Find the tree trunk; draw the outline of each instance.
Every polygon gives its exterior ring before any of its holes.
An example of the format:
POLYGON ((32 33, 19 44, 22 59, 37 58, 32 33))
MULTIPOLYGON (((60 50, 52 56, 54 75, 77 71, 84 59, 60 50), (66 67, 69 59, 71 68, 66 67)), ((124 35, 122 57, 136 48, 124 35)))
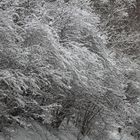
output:
POLYGON ((140 18, 140 0, 136 0, 136 13, 137 19, 139 22, 140 18))
POLYGON ((62 104, 62 109, 58 112, 54 118, 53 122, 51 124, 52 127, 55 128, 59 128, 64 119, 68 116, 69 116, 70 112, 71 112, 71 108, 73 107, 75 101, 74 98, 72 99, 66 99, 62 104))

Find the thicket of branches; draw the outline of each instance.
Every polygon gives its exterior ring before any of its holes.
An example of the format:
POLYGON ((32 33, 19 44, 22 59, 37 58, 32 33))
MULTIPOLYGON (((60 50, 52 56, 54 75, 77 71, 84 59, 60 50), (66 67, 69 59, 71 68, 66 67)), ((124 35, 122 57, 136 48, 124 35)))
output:
MULTIPOLYGON (((24 127, 28 127, 29 120, 34 120, 44 125, 55 128, 59 128, 66 118, 75 125, 83 136, 87 135, 91 135, 97 139, 101 139, 107 132, 111 123, 118 123, 124 126, 131 121, 138 122, 138 112, 135 107, 138 106, 139 88, 140 80, 137 75, 139 67, 138 61, 139 57, 138 53, 139 49, 139 33, 138 28, 139 22, 139 16, 137 7, 138 1, 130 3, 123 1, 108 1, 106 4, 101 1, 85 1, 75 0, 71 1, 31 0, 9 0, 11 1, 1 0, 0 3, 0 106, 0 129, 4 134, 8 131, 6 128, 18 125, 24 127), (109 55, 110 51, 106 47, 104 41, 113 51, 113 55, 109 55), (120 53, 133 56, 130 58, 123 56, 116 56, 120 53), (131 9, 131 5, 137 8, 131 12, 127 8, 131 9), (134 12, 136 16, 131 19, 130 15, 134 12), (136 53, 128 53, 135 48, 136 53), (137 27, 133 25, 135 20, 137 27), (96 9, 96 14, 92 11, 96 9), (103 20, 101 25, 100 18, 103 20), (102 26, 101 30, 98 28, 102 26)), ((138 131, 140 127, 135 125, 138 131)))

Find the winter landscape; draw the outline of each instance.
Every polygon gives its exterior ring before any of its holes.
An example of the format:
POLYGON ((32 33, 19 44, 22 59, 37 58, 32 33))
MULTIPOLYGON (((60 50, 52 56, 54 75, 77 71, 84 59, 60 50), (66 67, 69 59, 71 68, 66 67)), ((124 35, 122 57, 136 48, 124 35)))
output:
POLYGON ((0 0, 0 140, 140 140, 140 0, 0 0))

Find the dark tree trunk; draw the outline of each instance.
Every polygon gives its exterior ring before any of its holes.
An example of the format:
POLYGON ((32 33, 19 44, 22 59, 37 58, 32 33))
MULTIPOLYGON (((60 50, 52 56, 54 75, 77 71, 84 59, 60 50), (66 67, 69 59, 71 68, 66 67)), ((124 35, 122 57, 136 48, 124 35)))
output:
POLYGON ((110 0, 110 4, 113 5, 114 5, 114 4, 116 0, 110 0))
POLYGON ((64 119, 68 116, 69 116, 70 112, 71 112, 71 108, 73 107, 75 101, 73 97, 72 99, 66 99, 62 104, 62 109, 58 112, 54 118, 53 122, 51 124, 52 127, 55 128, 59 128, 64 119))
POLYGON ((64 112, 62 111, 58 114, 57 115, 51 124, 52 127, 55 128, 59 128, 61 124, 66 116, 64 112))
POLYGON ((65 3, 69 2, 69 0, 64 0, 65 3))
POLYGON ((136 16, 139 21, 140 19, 140 0, 136 0, 136 16))

